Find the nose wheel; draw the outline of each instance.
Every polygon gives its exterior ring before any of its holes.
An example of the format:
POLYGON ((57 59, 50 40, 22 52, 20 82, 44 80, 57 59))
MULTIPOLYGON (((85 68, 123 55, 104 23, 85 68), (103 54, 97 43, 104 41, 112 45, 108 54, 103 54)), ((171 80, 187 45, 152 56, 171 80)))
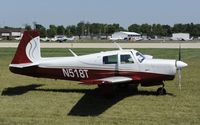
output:
POLYGON ((166 89, 164 88, 164 84, 163 82, 163 86, 157 89, 157 95, 166 95, 166 89))

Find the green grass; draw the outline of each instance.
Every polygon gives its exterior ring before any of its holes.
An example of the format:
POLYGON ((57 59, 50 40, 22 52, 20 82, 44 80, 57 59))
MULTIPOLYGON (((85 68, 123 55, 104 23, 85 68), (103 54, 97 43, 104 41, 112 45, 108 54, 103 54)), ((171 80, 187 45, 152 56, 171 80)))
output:
MULTIPOLYGON (((156 96, 154 92, 159 86, 145 88, 139 87, 139 93, 131 95, 126 93, 120 93, 115 97, 111 99, 106 99, 100 96, 95 86, 91 86, 81 85, 77 82, 43 79, 34 78, 13 74, 8 70, 8 66, 15 52, 15 49, 4 48, 0 48, 0 94, 1 92, 0 101, 0 125, 11 125, 15 124, 26 125, 32 124, 43 125, 67 124, 74 125, 84 124, 105 125, 103 124, 112 125, 139 125, 137 124, 146 125, 169 125, 182 124, 189 125, 187 124, 196 125, 200 123, 200 83, 199 85, 200 77, 200 53, 199 49, 183 49, 183 60, 189 64, 189 66, 183 70, 182 75, 183 78, 182 83, 182 89, 180 92, 177 84, 177 80, 166 82, 166 89, 169 95, 163 96, 156 96)), ((152 54, 156 58, 177 58, 178 51, 175 49, 137 49, 146 54, 152 54)), ((42 49, 42 56, 64 56, 71 55, 66 49, 42 49)), ((72 49, 79 55, 95 52, 104 51, 109 49, 72 49)))

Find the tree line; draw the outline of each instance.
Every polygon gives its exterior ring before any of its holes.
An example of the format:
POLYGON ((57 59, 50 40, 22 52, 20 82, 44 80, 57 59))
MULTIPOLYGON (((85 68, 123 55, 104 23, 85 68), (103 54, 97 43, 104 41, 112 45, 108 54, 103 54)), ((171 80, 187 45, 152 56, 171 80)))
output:
MULTIPOLYGON (((169 37, 173 34, 171 33, 190 33, 191 36, 196 37, 200 36, 200 24, 195 24, 191 23, 187 24, 175 24, 172 26, 168 25, 154 24, 146 24, 148 23, 142 24, 133 24, 129 26, 128 25, 128 29, 123 28, 123 27, 116 23, 112 24, 94 23, 85 22, 81 21, 76 25, 71 25, 64 27, 66 26, 61 25, 55 26, 57 25, 50 25, 48 26, 50 27, 46 28, 42 25, 38 23, 34 23, 34 29, 38 30, 40 33, 41 37, 53 37, 56 35, 78 36, 92 36, 90 37, 96 36, 100 36, 105 35, 103 36, 108 36, 118 31, 126 31, 135 32, 151 37, 156 36, 165 37, 169 37)), ((26 24, 25 29, 29 30, 33 28, 29 25, 27 25, 26 24)))
POLYGON ((139 33, 144 34, 148 36, 164 36, 169 37, 173 34, 171 33, 189 33, 191 36, 196 37, 200 36, 200 24, 192 24, 194 23, 187 24, 183 24, 179 23, 181 24, 175 24, 172 26, 168 25, 154 24, 151 25, 147 24, 143 24, 139 25, 137 24, 133 24, 128 27, 128 31, 136 32, 139 33))

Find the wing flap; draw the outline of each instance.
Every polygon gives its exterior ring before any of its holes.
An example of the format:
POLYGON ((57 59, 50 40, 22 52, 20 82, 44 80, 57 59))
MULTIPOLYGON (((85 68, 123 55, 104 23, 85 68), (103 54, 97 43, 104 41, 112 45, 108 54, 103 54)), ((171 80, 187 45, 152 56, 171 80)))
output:
POLYGON ((113 83, 114 84, 115 83, 119 83, 132 81, 132 78, 119 76, 115 76, 113 77, 109 77, 101 79, 100 80, 104 82, 113 83))
POLYGON ((129 82, 133 80, 132 78, 120 76, 115 76, 111 77, 108 77, 100 79, 88 80, 87 80, 80 81, 84 83, 82 84, 116 84, 120 83, 129 82))

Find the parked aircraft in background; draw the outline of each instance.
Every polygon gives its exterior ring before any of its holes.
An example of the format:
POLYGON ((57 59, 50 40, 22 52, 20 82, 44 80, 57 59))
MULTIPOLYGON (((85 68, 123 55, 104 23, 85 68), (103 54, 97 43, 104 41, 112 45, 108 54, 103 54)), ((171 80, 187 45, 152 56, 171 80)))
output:
POLYGON ((57 35, 53 38, 44 37, 46 38, 40 38, 41 41, 45 41, 46 42, 51 41, 56 42, 56 41, 60 42, 67 41, 74 41, 75 39, 75 37, 74 36, 70 37, 67 37, 63 35, 57 35))
POLYGON ((13 38, 16 40, 20 41, 21 40, 23 35, 22 35, 19 37, 13 38))
POLYGON ((115 41, 120 40, 133 41, 140 41, 144 39, 140 37, 129 37, 121 38, 123 37, 118 37, 112 38, 114 37, 109 37, 109 40, 115 41))
POLYGON ((76 54, 71 50, 69 51, 74 55, 71 57, 41 57, 40 46, 40 42, 39 33, 36 31, 25 31, 22 39, 18 47, 15 55, 9 67, 11 72, 18 74, 35 77, 42 78, 46 78, 68 80, 79 81, 83 84, 92 85, 98 85, 101 89, 105 95, 106 95, 113 91, 116 87, 120 88, 124 85, 128 85, 131 84, 137 87, 140 83, 141 86, 149 86, 162 85, 162 87, 157 89, 157 93, 161 95, 167 94, 164 86, 164 81, 173 80, 175 77, 177 69, 179 73, 179 78, 181 82, 181 69, 188 65, 182 61, 178 60, 160 59, 155 59, 149 55, 145 55, 133 49, 123 49, 119 46, 119 50, 109 51, 92 54, 84 55, 80 56, 76 54))
POLYGON ((47 37, 43 38, 40 38, 40 40, 46 42, 51 41, 51 39, 47 37))
POLYGON ((75 39, 75 37, 73 36, 71 37, 66 37, 66 40, 69 41, 74 41, 75 39))
POLYGON ((118 40, 124 40, 124 38, 118 37, 117 38, 115 37, 116 38, 110 37, 109 36, 109 40, 115 41, 118 40))

